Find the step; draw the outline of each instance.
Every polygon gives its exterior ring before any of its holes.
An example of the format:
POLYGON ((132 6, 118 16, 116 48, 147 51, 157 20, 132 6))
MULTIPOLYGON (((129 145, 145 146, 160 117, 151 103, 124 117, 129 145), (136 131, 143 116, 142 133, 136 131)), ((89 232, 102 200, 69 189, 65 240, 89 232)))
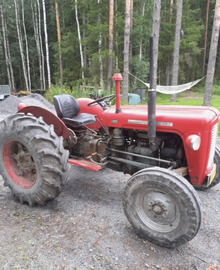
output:
POLYGON ((68 163, 70 163, 70 164, 85 168, 90 170, 97 171, 101 170, 102 168, 101 166, 93 163, 93 162, 83 159, 76 159, 70 158, 69 160, 68 158, 68 163))

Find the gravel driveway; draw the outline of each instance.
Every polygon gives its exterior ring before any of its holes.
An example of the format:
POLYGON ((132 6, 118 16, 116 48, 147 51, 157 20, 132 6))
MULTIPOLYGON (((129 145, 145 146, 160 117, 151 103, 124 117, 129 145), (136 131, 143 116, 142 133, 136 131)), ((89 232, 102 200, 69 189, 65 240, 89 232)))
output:
MULTIPOLYGON (((130 176, 107 169, 98 172, 93 172, 77 167, 71 166, 68 182, 60 196, 45 206, 31 207, 21 204, 12 197, 9 189, 3 186, 3 181, 0 181, 0 265, 0 269, 7 270, 17 269, 24 270, 48 270, 52 269, 79 270, 111 270, 118 269, 122 270, 129 269, 134 270, 155 269, 172 270, 176 269, 185 270, 211 270, 220 269, 220 185, 206 192, 198 192, 203 208, 203 221, 200 231, 192 241, 176 249, 170 250, 156 246, 137 237, 128 222, 123 212, 121 196, 126 183, 130 176)), ((2 117, 9 112, 1 112, 1 104, 0 111, 2 117)), ((220 138, 217 143, 220 147, 220 138)))

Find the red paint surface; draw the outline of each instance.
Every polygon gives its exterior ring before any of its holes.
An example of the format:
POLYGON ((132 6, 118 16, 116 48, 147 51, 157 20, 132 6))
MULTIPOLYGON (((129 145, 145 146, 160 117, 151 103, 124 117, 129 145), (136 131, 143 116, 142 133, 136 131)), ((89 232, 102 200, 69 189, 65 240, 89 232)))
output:
POLYGON ((36 182, 37 177, 37 173, 32 181, 31 179, 32 175, 30 175, 27 173, 26 173, 22 176, 17 174, 18 170, 16 163, 11 156, 13 153, 13 147, 12 147, 14 142, 12 141, 8 141, 4 146, 3 151, 4 161, 4 165, 7 172, 12 181, 21 188, 28 189, 32 187, 36 182))
POLYGON ((57 117, 54 113, 50 112, 50 111, 40 107, 34 106, 27 106, 18 111, 19 114, 21 112, 25 114, 29 113, 33 114, 36 118, 42 117, 45 123, 49 124, 47 125, 52 125, 54 126, 54 130, 57 135, 57 136, 61 136, 65 139, 67 139, 69 135, 69 131, 65 124, 63 123, 61 119, 57 117))
POLYGON ((68 161, 70 164, 85 168, 90 170, 97 171, 101 170, 102 168, 102 167, 91 162, 83 159, 68 159, 68 161))

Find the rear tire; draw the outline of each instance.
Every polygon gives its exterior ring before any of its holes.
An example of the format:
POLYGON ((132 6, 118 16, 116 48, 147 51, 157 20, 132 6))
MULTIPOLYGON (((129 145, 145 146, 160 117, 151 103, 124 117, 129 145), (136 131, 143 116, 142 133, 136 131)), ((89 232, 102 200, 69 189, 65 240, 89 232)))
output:
POLYGON ((138 235, 159 246, 170 248, 174 248, 189 241, 194 238, 200 228, 202 216, 199 199, 197 194, 193 187, 181 176, 169 170, 161 168, 156 167, 145 169, 132 176, 125 188, 123 199, 123 203, 125 214, 138 235))
POLYGON ((214 179, 210 185, 208 186, 195 186, 193 187, 197 190, 205 191, 208 190, 213 187, 220 183, 220 150, 217 146, 215 150, 214 162, 216 165, 216 175, 214 179))
POLYGON ((43 204, 57 197, 61 191, 65 178, 65 171, 67 167, 68 153, 63 147, 63 141, 62 137, 58 137, 53 130, 53 126, 48 126, 40 117, 38 119, 31 115, 26 115, 19 113, 5 118, 0 124, 0 173, 5 181, 5 185, 9 187, 14 195, 22 202, 27 202, 31 205, 38 204, 43 204))

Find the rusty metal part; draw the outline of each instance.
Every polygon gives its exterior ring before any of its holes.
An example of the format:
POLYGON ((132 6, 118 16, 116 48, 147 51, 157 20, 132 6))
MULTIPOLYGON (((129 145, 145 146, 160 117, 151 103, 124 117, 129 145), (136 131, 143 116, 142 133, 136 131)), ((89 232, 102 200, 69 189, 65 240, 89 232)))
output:
POLYGON ((188 168, 186 167, 181 167, 174 170, 174 171, 179 174, 183 176, 183 177, 188 175, 188 168))
POLYGON ((18 142, 16 144, 18 150, 16 155, 14 152, 11 156, 15 161, 17 166, 17 173, 19 176, 23 176, 26 172, 32 175, 32 181, 34 181, 34 176, 33 171, 35 171, 35 165, 33 160, 31 156, 25 146, 18 142))

